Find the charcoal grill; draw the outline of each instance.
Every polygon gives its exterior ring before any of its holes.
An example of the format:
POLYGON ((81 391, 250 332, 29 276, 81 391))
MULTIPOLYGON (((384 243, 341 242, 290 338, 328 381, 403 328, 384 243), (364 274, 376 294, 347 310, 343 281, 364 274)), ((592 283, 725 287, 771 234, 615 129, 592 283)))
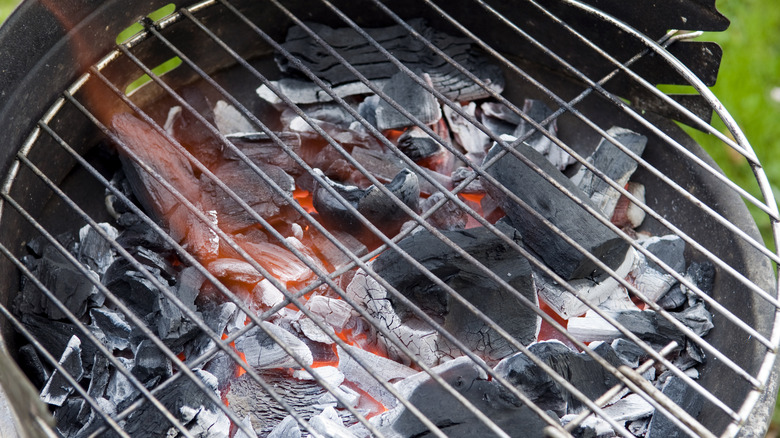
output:
MULTIPOLYGON (((176 12, 159 20, 140 19, 144 30, 117 46, 113 43, 119 31, 167 3, 162 1, 120 2, 107 0, 74 2, 25 1, 0 32, 2 72, 0 119, 6 142, 0 153, 3 171, 0 305, 3 316, 0 379, 21 436, 48 436, 54 427, 33 389, 10 359, 20 345, 32 343, 54 368, 60 352, 47 351, 10 310, 22 276, 51 294, 22 262, 26 243, 38 236, 67 253, 55 236, 82 226, 110 220, 104 204, 106 189, 118 198, 125 196, 111 185, 94 146, 107 139, 123 143, 107 125, 107 116, 118 108, 135 113, 162 133, 162 103, 188 106, 176 91, 185 85, 205 84, 244 113, 258 129, 272 135, 254 90, 263 83, 273 89, 272 56, 287 56, 279 45, 290 26, 312 20, 335 27, 352 27, 364 38, 364 28, 398 25, 419 16, 449 33, 467 37, 503 69, 507 86, 500 98, 516 105, 526 97, 541 99, 557 109, 560 145, 582 162, 590 151, 577 145, 595 145, 614 124, 646 134, 649 142, 634 178, 648 187, 646 203, 611 181, 612 186, 640 206, 648 214, 641 230, 657 235, 676 234, 687 243, 687 258, 713 262, 717 274, 712 294, 700 296, 714 315, 714 330, 702 339, 654 304, 649 305, 693 340, 708 357, 697 381, 681 371, 668 359, 669 348, 656 351, 615 320, 609 320, 625 336, 640 344, 649 358, 639 371, 666 368, 686 383, 703 405, 694 417, 655 390, 636 371, 612 365, 579 341, 570 339, 618 379, 617 394, 624 385, 643 397, 685 433, 697 436, 763 435, 774 402, 776 387, 775 360, 778 343, 778 293, 773 267, 780 257, 765 247, 744 203, 769 216, 776 236, 779 216, 768 181, 746 138, 708 87, 715 81, 720 55, 717 45, 691 41, 701 31, 720 31, 729 25, 710 2, 686 1, 639 2, 626 7, 615 2, 574 0, 503 2, 464 0, 449 2, 363 2, 214 0, 176 3, 176 12), (674 121, 711 134, 750 163, 762 192, 759 199, 726 178, 705 152, 674 121), (696 95, 665 95, 656 84, 692 85, 696 95), (153 68, 177 56, 181 66, 158 76, 153 68), (126 87, 145 73, 152 81, 129 93, 126 87), (720 132, 710 124, 713 113, 724 122, 728 132, 720 132)), ((187 422, 160 402, 167 387, 177 380, 188 379, 244 433, 251 437, 250 427, 192 372, 210 357, 180 359, 104 285, 95 285, 168 357, 177 373, 154 390, 139 385, 140 398, 121 412, 103 413, 98 402, 77 389, 104 421, 97 434, 109 431, 123 436, 122 422, 146 405, 161 413, 176 431, 189 437, 187 422)), ((586 417, 583 413, 565 427, 480 361, 487 373, 539 416, 542 432, 555 437, 570 435, 586 417)), ((604 417, 619 434, 631 436, 623 425, 602 413, 610 395, 589 399, 547 366, 546 371, 593 412, 604 417)), ((181 302, 182 311, 212 339, 234 362, 242 360, 228 344, 247 330, 224 341, 181 302)), ((399 250, 398 239, 375 230, 382 242, 379 251, 348 255, 353 265, 371 271, 365 264, 385 248, 399 250)), ((382 55, 456 112, 461 106, 431 89, 427 82, 387 52, 382 55)), ((502 430, 490 418, 461 397, 468 410, 494 434, 515 436, 526 431, 502 430)), ((448 428, 430 421, 412 403, 401 401, 436 436, 446 436, 448 428)), ((278 390, 257 372, 246 369, 252 380, 275 398, 278 390)), ((544 270, 544 264, 509 237, 500 234, 513 249, 544 270)), ((320 282, 343 294, 344 287, 325 272, 316 272, 320 282)), ((171 238, 183 261, 211 274, 171 238)), ((698 287, 657 259, 665 270, 696 293, 698 287)), ((463 209, 472 210, 457 194, 466 184, 444 193, 463 209)), ((213 277, 215 288, 241 307, 244 303, 213 277)), ((303 430, 316 434, 307 420, 286 405, 303 430)), ((600 220, 642 252, 641 246, 607 220, 600 220)), ((350 411, 371 434, 380 434, 357 410, 350 411)), ((274 312, 254 314, 247 309, 252 328, 274 312)), ((85 342, 101 343, 76 319, 85 342)), ((141 272, 146 270, 119 246, 115 249, 141 272)), ((399 201, 397 205, 425 227, 425 220, 399 201)), ((357 74, 369 89, 382 96, 380 87, 357 74)), ((335 148, 339 145, 315 124, 311 126, 335 148)), ((451 398, 459 393, 433 374, 451 398)), ((166 232, 144 214, 144 220, 158 234, 166 232)), ((290 294, 278 283, 288 300, 299 300, 303 293, 290 294)), ((536 129, 550 135, 542 123, 527 119, 536 129)), ((304 259, 301 252, 283 241, 279 244, 304 259)), ((362 168, 365 176, 380 188, 383 184, 362 168)), ((247 261, 266 275, 262 261, 247 261)), ((475 169, 483 182, 491 177, 481 169, 475 169)), ((319 82, 325 95, 334 92, 326 83, 319 82)), ((382 51, 370 37, 365 44, 382 51)), ((597 267, 615 273, 596 259, 597 267)), ((66 256, 79 270, 82 264, 66 256)), ((117 361, 104 347, 101 353, 117 361)), ((425 373, 430 366, 416 364, 425 373)), ((329 391, 333 387, 316 378, 329 391)), ((558 324, 544 313, 549 324, 558 324)))

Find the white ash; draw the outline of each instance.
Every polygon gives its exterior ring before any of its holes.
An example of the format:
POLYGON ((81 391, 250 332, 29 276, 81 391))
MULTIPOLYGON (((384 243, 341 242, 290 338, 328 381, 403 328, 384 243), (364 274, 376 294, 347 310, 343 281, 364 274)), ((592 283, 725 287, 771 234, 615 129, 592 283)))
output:
POLYGON ((288 415, 268 434, 267 438, 301 438, 301 431, 297 421, 290 415, 288 415))
POLYGON ((224 101, 218 100, 213 110, 214 114, 214 120, 217 127, 221 134, 225 135, 239 133, 256 131, 256 129, 243 114, 242 114, 233 106, 224 101))
POLYGON ((266 369, 292 367, 300 367, 299 363, 312 364, 313 360, 312 353, 304 343, 291 333, 267 321, 262 321, 262 325, 264 329, 276 336, 288 349, 292 350, 293 358, 264 331, 258 327, 254 327, 235 341, 236 349, 244 354, 248 365, 256 369, 266 369))
POLYGON ((340 345, 337 349, 339 360, 338 368, 344 375, 346 379, 354 384, 388 408, 394 407, 397 402, 394 396, 376 380, 378 378, 385 382, 390 382, 400 379, 404 379, 418 372, 397 362, 356 347, 349 346, 345 352, 340 345), (370 371, 359 364, 353 357, 357 358, 368 367, 370 371))

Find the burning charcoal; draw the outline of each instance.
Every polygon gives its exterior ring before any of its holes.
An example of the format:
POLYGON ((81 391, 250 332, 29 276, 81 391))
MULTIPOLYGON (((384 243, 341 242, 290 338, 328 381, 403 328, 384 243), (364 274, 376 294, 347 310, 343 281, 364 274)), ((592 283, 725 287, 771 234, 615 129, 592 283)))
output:
MULTIPOLYGON (((609 423, 600 417, 589 416, 576 428, 572 432, 573 436, 577 437, 600 438, 611 438, 616 436, 615 432, 609 423)), ((561 418, 561 424, 565 426, 577 416, 573 414, 569 414, 561 418)))
MULTIPOLYGON (((103 275, 108 267, 113 261, 114 255, 111 245, 90 226, 85 226, 79 230, 79 249, 78 260, 88 266, 99 275, 103 275)), ((108 235, 110 239, 115 240, 118 236, 118 231, 113 227, 106 223, 101 223, 97 225, 108 235)))
POLYGON ((325 438, 356 438, 343 424, 336 410, 332 407, 328 407, 320 414, 313 417, 309 420, 309 424, 314 430, 325 438))
POLYGON ((415 161, 421 160, 432 156, 436 154, 441 150, 441 146, 418 126, 412 126, 403 133, 398 139, 398 147, 406 156, 415 161))
MULTIPOLYGON (((241 242, 241 247, 250 254, 253 259, 257 261, 276 279, 285 284, 291 282, 302 282, 312 276, 312 272, 295 254, 280 246, 268 243, 260 242, 248 242, 241 242)), ((289 236, 285 241, 300 250, 303 246, 299 243, 294 243, 295 239, 289 236)), ((303 251, 303 255, 310 258, 307 251, 303 251)))
MULTIPOLYGON (((469 217, 468 213, 451 201, 447 201, 435 211, 432 215, 428 217, 427 222, 439 229, 449 231, 463 229, 466 227, 469 217)), ((421 211, 426 212, 432 208, 436 203, 445 198, 445 195, 441 192, 437 192, 426 199, 422 200, 421 205, 421 211)))
POLYGON ((301 431, 297 422, 293 416, 288 415, 270 432, 267 438, 301 438, 301 431))
MULTIPOLYGON (((342 384, 345 378, 344 374, 337 368, 332 366, 321 366, 314 369, 319 379, 332 386, 336 387, 342 384)), ((309 380, 316 381, 313 375, 303 369, 293 371, 293 377, 300 380, 309 380)))
MULTIPOLYGON (((697 394, 696 390, 692 388, 679 378, 675 376, 671 376, 662 389, 663 394, 667 396, 683 410, 695 418, 699 415, 703 404, 703 399, 697 394)), ((677 436, 682 436, 684 433, 666 416, 669 414, 657 412, 650 421, 646 437, 653 438, 677 436)))
MULTIPOLYGON (((398 242, 401 250, 419 262, 426 268, 449 285, 504 329, 517 341, 526 344, 535 341, 541 319, 517 298, 496 283, 433 234, 423 230, 398 242)), ((499 360, 516 350, 490 327, 444 290, 435 285, 416 268, 393 251, 388 250, 378 256, 374 263, 375 271, 430 316, 442 322, 443 326, 468 346, 489 361, 499 360)), ((498 237, 485 228, 474 228, 469 230, 443 231, 444 235, 499 277, 504 279, 520 293, 533 303, 537 303, 537 295, 532 281, 529 263, 498 237)), ((392 295, 388 299, 402 321, 416 318, 413 313, 392 295)), ((511 237, 515 230, 502 224, 500 230, 511 237)))
POLYGON ((321 317, 323 322, 332 327, 335 331, 339 332, 343 331, 353 314, 353 308, 346 302, 342 300, 320 296, 312 296, 306 304, 306 306, 312 313, 321 317))
POLYGON ((613 341, 611 345, 616 354, 623 362, 625 364, 633 368, 638 367, 640 359, 648 355, 646 352, 633 342, 629 340, 618 338, 613 341))
MULTIPOLYGON (((625 196, 621 195, 616 205, 610 221, 617 226, 623 228, 629 228, 634 229, 640 227, 647 213, 637 205, 632 202, 625 196)), ((645 186, 639 183, 629 182, 625 189, 642 203, 645 203, 645 186)))
MULTIPOLYGON (((655 263, 640 255, 638 262, 632 270, 631 275, 634 285, 650 300, 655 302, 668 291, 676 283, 676 279, 655 263)), ((680 273, 684 272, 685 266, 684 252, 686 243, 677 235, 668 235, 661 237, 652 237, 640 242, 643 247, 668 265, 674 270, 680 273)))
MULTIPOLYGON (((438 102, 433 95, 413 80, 410 76, 403 72, 398 72, 390 78, 383 88, 383 92, 391 99, 418 119, 423 125, 430 125, 436 123, 442 116, 438 102)), ((393 108, 387 101, 380 99, 376 109, 376 125, 379 130, 396 129, 414 125, 412 121, 393 108)), ((430 76, 423 75, 426 80, 430 83, 430 76)))
MULTIPOLYGON (((631 176, 638 167, 638 163, 608 140, 602 139, 593 154, 587 158, 587 161, 617 183, 621 187, 625 186, 631 176)), ((583 166, 572 178, 576 185, 585 192, 604 214, 607 218, 611 218, 620 197, 620 193, 583 166)), ((606 132, 633 153, 641 156, 647 142, 646 137, 624 128, 612 127, 606 132)))
POLYGON ((90 310, 91 328, 94 335, 111 351, 118 351, 125 350, 130 348, 130 340, 132 328, 127 322, 124 315, 122 313, 104 308, 95 308, 90 310))
MULTIPOLYGON (((336 270, 342 267, 351 261, 350 257, 337 247, 325 236, 318 232, 311 230, 310 236, 313 246, 322 259, 331 265, 336 270)), ((367 250, 366 246, 349 233, 343 232, 336 230, 330 230, 330 233, 353 254, 359 257, 366 254, 367 250)))
POLYGON ((203 367, 204 371, 208 372, 215 376, 218 382, 218 388, 220 391, 224 391, 229 387, 230 383, 237 374, 239 366, 225 351, 219 350, 209 362, 203 367))
MULTIPOLYGON (((665 318, 652 311, 623 311, 612 314, 616 321, 643 340, 654 345, 664 346, 673 340, 682 346, 685 341, 684 335, 665 318)), ((583 318, 573 318, 569 320, 567 328, 574 337, 584 342, 599 341, 609 342, 623 335, 616 328, 598 315, 589 312, 583 318)))
POLYGON ((270 308, 283 302, 285 298, 282 292, 278 289, 267 279, 264 279, 258 282, 253 290, 253 295, 258 298, 263 305, 270 308))
MULTIPOLYGON (((233 134, 226 136, 247 158, 259 167, 270 165, 279 167, 290 175, 298 175, 302 173, 303 169, 293 158, 280 148, 278 144, 263 132, 250 132, 233 134)), ((300 155, 302 150, 300 134, 291 132, 278 132, 274 134, 296 154, 300 155)), ((224 158, 231 160, 240 161, 239 155, 229 148, 224 151, 224 158)))
POLYGON ((624 398, 604 409, 605 413, 610 417, 616 421, 624 422, 633 421, 651 416, 654 411, 653 406, 639 395, 635 394, 629 394, 624 398))
MULTIPOLYGON (((231 408, 240 417, 250 416, 255 431, 260 436, 265 436, 278 427, 279 423, 288 416, 289 412, 271 398, 259 384, 245 374, 233 380, 225 397, 231 408)), ((322 412, 323 406, 317 404, 317 400, 326 392, 321 386, 312 381, 293 379, 285 372, 266 371, 260 375, 292 409, 303 418, 307 420, 322 412)), ((355 423, 354 419, 348 411, 338 411, 344 422, 355 423)))
MULTIPOLYGON (((334 99, 316 84, 310 81, 292 78, 283 78, 277 81, 270 81, 273 85, 279 88, 280 92, 296 104, 310 104, 330 102, 334 99)), ((361 82, 351 82, 331 88, 335 95, 342 98, 352 96, 367 94, 371 94, 373 91, 361 82)), ((284 109, 285 105, 281 98, 265 85, 261 85, 256 91, 257 95, 262 99, 279 109, 284 109)), ((381 88, 387 80, 375 80, 374 83, 381 88)))
MULTIPOLYGON (((548 137, 542 132, 537 130, 527 139, 523 142, 530 146, 535 150, 547 158, 550 163, 560 170, 564 170, 568 165, 575 163, 575 159, 557 145, 548 137)), ((540 100, 526 99, 523 106, 523 112, 539 124, 553 114, 553 111, 540 100)), ((522 118, 512 136, 516 138, 520 138, 526 135, 530 131, 536 129, 522 118)), ((557 133, 557 120, 556 118, 543 127, 549 132, 551 136, 555 137, 557 133)))
MULTIPOLYGON (((68 396, 75 390, 61 374, 60 370, 55 369, 40 394, 41 400, 45 403, 56 406, 62 406, 68 396)), ((81 357, 82 351, 81 346, 81 342, 78 337, 72 336, 68 342, 64 352, 57 363, 63 367, 65 371, 77 381, 81 379, 84 374, 84 370, 81 357)))
MULTIPOLYGON (((245 416, 241 423, 245 427, 253 433, 248 434, 242 429, 237 429, 233 438, 257 438, 257 435, 254 430, 251 423, 251 419, 249 416, 245 416)), ((268 436, 270 437, 272 435, 272 434, 268 436)), ((281 438, 280 436, 276 438, 281 438)))
MULTIPOLYGON (((330 336, 316 325, 312 320, 307 317, 302 317, 294 324, 304 336, 312 341, 330 345, 335 342, 330 336)), ((331 327, 326 330, 331 334, 336 334, 331 327)))
POLYGON ((313 359, 311 353, 304 343, 287 331, 264 320, 262 326, 281 340, 294 354, 295 358, 290 356, 265 332, 258 327, 254 327, 235 341, 236 349, 244 354, 248 365, 258 370, 275 368, 300 367, 298 361, 311 366, 313 359))
MULTIPOLYGON (((443 111, 448 123, 449 128, 452 132, 456 141, 465 151, 467 156, 475 163, 479 163, 484 157, 485 151, 491 141, 486 134, 448 106, 444 106, 443 111)), ((464 112, 471 116, 475 116, 476 104, 471 101, 468 105, 461 107, 464 112)))
MULTIPOLYGON (((506 154, 486 171, 526 203, 535 211, 558 227, 561 233, 570 237, 611 268, 616 269, 624 260, 628 245, 615 233, 511 154, 506 154)), ((590 277, 600 278, 604 273, 591 260, 564 241, 562 237, 506 196, 493 184, 483 184, 488 194, 498 201, 512 223, 520 231, 524 243, 536 252, 551 269, 566 280, 590 277)), ((549 176, 588 205, 599 211, 581 191, 537 152, 524 144, 519 144, 517 149, 549 176)), ((486 156, 486 162, 501 151, 501 146, 495 145, 486 156)))
MULTIPOLYGON (((373 185, 366 190, 362 190, 354 186, 344 186, 326 178, 327 183, 338 192, 364 216, 386 234, 393 235, 397 233, 402 223, 407 219, 407 215, 392 200, 373 185)), ((319 187, 315 190, 313 204, 325 224, 330 227, 353 233, 358 235, 366 233, 361 223, 334 197, 323 188, 319 187)), ((386 188, 411 209, 417 212, 418 208, 420 191, 417 176, 409 170, 403 169, 390 183, 386 184, 386 188)))
POLYGON ((31 380, 34 385, 39 388, 43 387, 44 383, 50 378, 50 372, 43 364, 37 352, 31 343, 19 348, 20 364, 25 373, 31 380))
POLYGON ((155 378, 165 379, 172 375, 172 368, 171 361, 164 355, 160 349, 149 340, 146 339, 140 342, 135 352, 135 364, 132 370, 133 375, 137 377, 142 382, 147 382, 155 378))
POLYGON ((393 408, 397 403, 395 397, 376 381, 375 377, 387 382, 410 377, 418 372, 397 362, 356 347, 348 346, 346 352, 339 345, 337 348, 339 360, 338 367, 348 381, 352 382, 369 395, 381 403, 387 408, 393 408), (371 373, 356 362, 353 356, 359 359, 371 369, 371 373))
MULTIPOLYGON (((495 367, 495 371, 521 390, 535 403, 543 409, 552 411, 559 415, 574 414, 586 409, 585 405, 553 380, 551 376, 542 370, 523 353, 519 353, 503 360, 495 367)), ((585 353, 577 353, 558 341, 544 341, 530 346, 528 350, 552 368, 589 398, 596 399, 613 386, 619 383, 618 379, 585 353)), ((608 362, 615 366, 622 364, 610 346, 606 344, 601 344, 593 350, 608 362)))
MULTIPOLYGON (((474 170, 469 167, 459 167, 453 171, 451 175, 452 183, 452 188, 458 185, 468 178, 475 174, 474 170)), ((480 180, 478 179, 474 179, 463 189, 461 193, 484 194, 484 189, 480 180)))
MULTIPOLYGON (((609 301, 623 299, 630 301, 625 289, 618 282, 616 278, 609 276, 598 282, 590 279, 569 280, 569 285, 575 289, 577 297, 539 270, 534 270, 534 276, 535 285, 541 299, 560 316, 565 319, 582 315, 590 309, 578 297, 588 300, 592 304, 603 308, 609 301)), ((635 264, 639 254, 631 247, 627 252, 625 260, 615 271, 619 278, 625 278, 631 271, 635 264)))
POLYGON ((221 100, 216 103, 213 111, 214 113, 214 121, 221 134, 225 135, 237 133, 252 132, 256 130, 246 117, 242 114, 233 106, 221 100))
MULTIPOLYGON (((52 292, 60 303, 64 304, 66 308, 79 318, 85 315, 89 303, 98 299, 99 292, 95 284, 100 282, 98 274, 87 267, 87 275, 85 275, 58 250, 52 246, 46 246, 43 251, 43 256, 37 261, 33 272, 43 285, 52 292)), ((20 294, 15 299, 16 311, 21 314, 36 314, 43 315, 55 320, 65 318, 65 314, 31 282, 25 282, 20 294)))
MULTIPOLYGON (((292 215, 293 222, 296 216, 282 196, 245 163, 240 161, 227 161, 213 170, 214 175, 226 185, 261 217, 271 222, 282 219, 280 215, 292 215)), ((204 175, 200 180, 200 187, 210 198, 210 209, 216 210, 218 217, 217 221, 221 229, 227 232, 236 232, 259 223, 246 210, 220 188, 215 185, 214 181, 204 175)), ((295 187, 293 178, 279 167, 265 164, 257 166, 290 197, 295 187)))
MULTIPOLYGON (((514 437, 543 437, 544 421, 494 381, 487 380, 487 375, 469 358, 461 357, 434 368, 434 371, 478 409, 486 415, 508 435, 514 437)), ((493 434, 482 421, 477 418, 425 373, 420 373, 396 384, 400 393, 404 396, 430 420, 450 436, 492 436, 493 434)), ((429 431, 405 406, 399 406, 369 420, 385 435, 394 437, 427 436, 429 431)))
MULTIPOLYGON (((382 28, 364 29, 375 39, 395 56, 402 60, 409 69, 429 73, 434 87, 449 99, 457 101, 466 101, 489 97, 488 93, 415 39, 400 25, 382 28)), ((350 28, 335 29, 321 24, 307 23, 310 28, 328 43, 334 46, 345 59, 362 74, 373 81, 391 77, 399 70, 377 50, 366 50, 364 39, 350 28)), ((504 81, 499 67, 489 62, 472 44, 467 38, 454 37, 430 28, 421 18, 408 21, 413 28, 438 47, 443 47, 448 56, 478 77, 497 93, 503 91, 504 81)), ((300 27, 292 25, 282 46, 303 62, 305 68, 310 69, 320 78, 335 86, 356 81, 354 75, 329 54, 300 27)), ((282 72, 295 74, 297 68, 281 56, 276 59, 282 72)))
POLYGON ((207 265, 207 269, 211 274, 220 279, 252 284, 259 282, 264 277, 250 264, 242 260, 224 257, 211 262, 207 265))

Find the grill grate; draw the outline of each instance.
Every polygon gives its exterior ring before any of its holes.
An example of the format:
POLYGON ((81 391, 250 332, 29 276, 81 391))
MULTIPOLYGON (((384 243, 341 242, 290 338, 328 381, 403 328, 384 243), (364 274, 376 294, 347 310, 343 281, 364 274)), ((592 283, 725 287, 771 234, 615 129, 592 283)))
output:
MULTIPOLYGON (((381 379, 372 365, 348 351, 348 345, 303 304, 306 295, 325 284, 369 322, 373 317, 349 296, 339 278, 358 267, 467 356, 486 374, 540 417, 549 435, 568 436, 594 412, 622 436, 633 436, 623 423, 604 413, 604 406, 625 387, 637 393, 687 434, 698 436, 734 436, 747 420, 770 380, 780 333, 775 322, 779 304, 773 279, 764 274, 780 257, 701 195, 699 188, 679 182, 664 165, 635 154, 610 134, 590 111, 595 102, 641 127, 703 178, 769 215, 775 228, 780 216, 761 166, 733 119, 697 75, 668 51, 699 34, 671 31, 655 41, 619 20, 578 1, 568 0, 561 4, 614 28, 616 33, 639 46, 623 63, 553 11, 559 9, 528 0, 526 6, 557 25, 548 32, 572 38, 600 57, 594 63, 606 71, 596 79, 568 61, 568 54, 536 39, 527 23, 514 22, 495 6, 475 0, 472 7, 485 16, 485 27, 495 26, 540 51, 578 86, 558 88, 558 72, 546 78, 490 43, 438 5, 427 0, 422 7, 481 48, 515 80, 559 108, 539 123, 503 94, 499 94, 407 24, 396 11, 376 0, 365 3, 386 21, 398 25, 534 128, 512 143, 502 139, 390 53, 366 32, 356 13, 348 14, 327 0, 316 2, 336 22, 352 29, 399 70, 501 146, 503 150, 482 166, 472 165, 474 173, 451 189, 424 172, 418 173, 446 196, 427 212, 420 215, 406 205, 303 110, 293 103, 225 33, 238 26, 258 44, 273 50, 305 74, 410 169, 421 168, 271 36, 277 29, 259 24, 252 14, 226 0, 199 2, 146 27, 145 31, 119 46, 74 83, 48 111, 20 149, 2 191, 2 220, 24 223, 31 236, 40 235, 88 279, 173 365, 176 373, 152 389, 147 389, 24 263, 14 244, 0 241, 0 250, 11 264, 48 297, 77 329, 83 342, 90 342, 141 393, 138 399, 120 412, 110 413, 62 365, 6 306, 0 305, 4 318, 55 368, 106 423, 91 432, 94 437, 110 429, 122 436, 129 436, 120 424, 149 403, 183 436, 193 436, 187 424, 159 400, 178 381, 188 379, 248 437, 254 432, 194 371, 221 351, 240 366, 245 362, 230 344, 257 326, 342 404, 371 435, 383 436, 374 424, 355 408, 313 367, 297 358, 288 345, 261 323, 292 303, 370 374, 434 435, 447 436, 446 428, 437 426, 391 384, 381 379), (636 369, 614 366, 503 279, 425 220, 447 202, 454 204, 566 290, 576 295, 577 289, 530 252, 475 211, 457 195, 476 179, 487 181, 578 250, 708 355, 708 371, 738 388, 740 401, 727 400, 728 388, 713 386, 712 379, 696 381, 668 358, 676 346, 675 342, 658 350, 596 304, 583 297, 582 302, 642 349, 649 359, 636 369), (538 314, 540 318, 621 382, 595 400, 585 394, 397 244, 413 229, 388 237, 339 194, 213 72, 223 63, 233 63, 247 81, 268 87, 338 153, 409 217, 507 292, 538 314), (714 313, 721 336, 748 347, 702 338, 499 182, 487 170, 509 152, 697 296, 714 313), (80 134, 67 132, 70 119, 83 120, 115 144, 263 277, 284 294, 285 300, 260 314, 251 308, 111 183, 85 153, 80 134), (150 67, 150 53, 181 58, 186 73, 210 86, 297 163, 381 241, 381 246, 362 256, 355 254, 177 93, 177 73, 159 76, 150 67), (318 280, 295 292, 289 292, 261 260, 256 260, 170 182, 105 125, 102 106, 94 101, 95 89, 112 103, 136 114, 263 227, 274 240, 313 271, 318 280), (564 426, 483 360, 374 270, 370 260, 391 249, 532 361, 588 409, 564 426), (63 166, 46 161, 51 152, 85 173, 88 179, 124 203, 172 247, 186 265, 195 267, 223 296, 246 314, 249 323, 225 339, 99 226, 98 214, 63 182, 63 166), (704 291, 613 224, 513 147, 539 131, 573 158, 647 213, 663 229, 682 238, 690 249, 716 266, 719 283, 742 298, 725 300, 704 291), (35 186, 78 223, 88 225, 209 337, 215 346, 199 357, 181 359, 123 301, 93 276, 56 237, 62 225, 39 213, 41 206, 27 198, 35 186), (311 225, 351 260, 333 273, 322 269, 180 144, 145 107, 152 99, 162 96, 196 117, 227 150, 233 152, 311 225), (696 217, 685 221, 713 223, 712 234, 733 240, 756 266, 739 266, 730 248, 711 245, 700 231, 694 237, 668 207, 643 202, 591 164, 581 152, 544 128, 555 120, 566 120, 609 142, 638 163, 643 172, 677 197, 688 202, 696 217), (758 199, 720 173, 656 117, 629 105, 608 89, 613 82, 624 80, 663 101, 667 107, 697 128, 716 137, 751 163, 764 199, 758 199), (730 130, 722 133, 686 107, 658 90, 654 83, 631 69, 650 57, 660 58, 694 88, 730 130), (706 402, 707 418, 693 418, 640 375, 653 367, 669 370, 706 402), (122 90, 131 77, 121 71, 129 67, 150 76, 151 82, 129 96, 122 90), (201 44, 220 49, 224 58, 207 56, 192 47, 201 44), (754 308, 775 308, 757 320, 742 303, 754 308), (744 359, 753 352, 764 359, 756 362, 744 359), (187 45, 179 32, 198 42, 187 45)), ((463 162, 469 162, 465 155, 385 93, 378 84, 363 75, 303 21, 304 12, 271 0, 264 6, 306 32, 358 80, 463 162)), ((517 431, 504 430, 391 334, 379 324, 374 328, 497 436, 515 436, 517 431)), ((322 436, 260 373, 247 366, 246 374, 313 436, 322 436)))

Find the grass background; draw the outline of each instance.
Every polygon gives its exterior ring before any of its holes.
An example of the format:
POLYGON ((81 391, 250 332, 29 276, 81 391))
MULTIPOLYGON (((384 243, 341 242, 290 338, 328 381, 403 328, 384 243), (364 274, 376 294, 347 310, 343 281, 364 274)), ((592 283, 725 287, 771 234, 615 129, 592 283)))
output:
MULTIPOLYGON (((701 39, 720 43, 725 51, 717 83, 712 89, 729 111, 746 135, 764 167, 776 197, 780 198, 780 115, 780 7, 776 0, 718 0, 717 5, 720 11, 733 22, 726 32, 705 34, 701 39)), ((750 168, 742 157, 724 146, 719 140, 690 129, 691 135, 712 155, 729 177, 758 197, 760 193, 750 168)), ((773 247, 768 216, 754 210, 754 215, 768 246, 773 247)), ((0 23, 7 17, 20 0, 0 0, 0 23)), ((768 437, 776 437, 780 428, 780 405, 777 406, 768 437)), ((721 121, 715 120, 712 125, 726 132, 721 121)))

